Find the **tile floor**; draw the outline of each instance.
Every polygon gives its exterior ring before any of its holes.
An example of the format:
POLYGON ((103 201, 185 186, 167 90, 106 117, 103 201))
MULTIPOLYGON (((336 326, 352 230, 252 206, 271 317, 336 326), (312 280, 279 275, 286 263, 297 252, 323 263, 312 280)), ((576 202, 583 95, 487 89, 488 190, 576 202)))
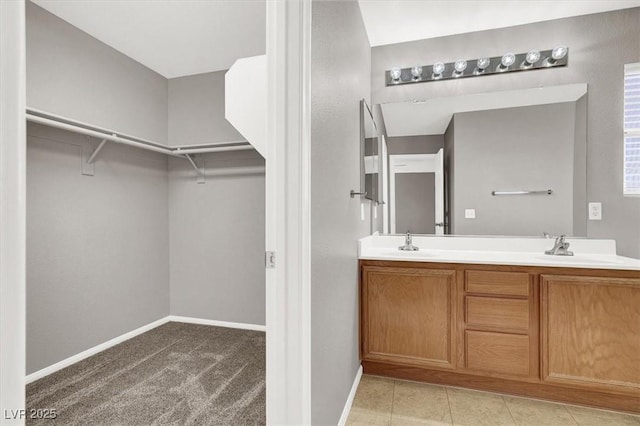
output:
POLYGON ((348 426, 365 425, 371 426, 384 425, 400 426, 421 425, 434 425, 489 426, 508 425, 557 426, 571 425, 616 426, 640 426, 640 417, 621 413, 500 395, 496 394, 364 375, 360 383, 347 422, 348 426))

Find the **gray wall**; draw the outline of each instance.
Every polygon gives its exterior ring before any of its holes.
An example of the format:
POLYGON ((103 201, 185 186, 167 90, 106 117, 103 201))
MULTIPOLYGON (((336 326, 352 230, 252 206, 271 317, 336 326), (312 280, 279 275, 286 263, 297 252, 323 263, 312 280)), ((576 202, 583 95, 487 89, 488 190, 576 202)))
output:
POLYGON ((444 147, 444 135, 423 135, 421 136, 413 136, 391 137, 387 137, 388 153, 390 155, 405 154, 436 154, 438 150, 444 147))
MULTIPOLYGON (((186 160, 174 158, 169 159, 169 199, 171 262, 171 314, 207 319, 265 325, 265 278, 264 261, 265 239, 265 186, 264 171, 244 173, 242 167, 264 167, 264 159, 255 151, 216 153, 195 156, 197 162, 204 161, 207 174, 205 184, 196 184, 196 172, 186 160)), ((169 79, 169 144, 174 145, 232 141, 244 139, 224 117, 224 71, 169 79)))
POLYGON ((199 162, 204 160, 207 175, 205 184, 198 184, 195 171, 187 161, 177 158, 169 159, 169 202, 171 262, 170 274, 171 290, 171 314, 206 319, 265 325, 265 275, 264 262, 265 240, 265 187, 264 172, 242 173, 233 172, 245 167, 264 167, 264 159, 255 151, 236 152, 209 154, 195 158, 199 162))
POLYGON ((451 188, 454 204, 452 233, 467 235, 541 235, 546 231, 553 235, 573 234, 573 215, 575 102, 461 113, 455 115, 455 134, 454 151, 456 167, 454 173, 455 185, 451 188), (536 190, 550 188, 554 190, 553 195, 503 196, 492 196, 491 191, 536 190), (464 209, 476 209, 476 219, 464 219, 464 209))
POLYGON ((167 143, 167 80, 163 77, 32 3, 26 1, 27 106, 124 133, 162 143, 167 143))
POLYGON ((86 143, 95 146, 95 141, 88 142, 84 136, 38 125, 28 125, 27 161, 27 375, 169 314, 169 269, 167 156, 107 143, 96 162, 94 176, 81 176, 81 146, 86 143))
POLYGON ((357 1, 314 1, 312 9, 311 92, 311 309, 312 357, 311 361, 312 423, 318 425, 337 424, 359 366, 358 333, 358 278, 357 239, 367 235, 370 229, 369 222, 360 220, 360 199, 349 197, 349 190, 359 188, 360 176, 360 146, 359 101, 365 98, 369 104, 370 82, 370 48, 357 1))
POLYGON ((173 146, 221 142, 242 141, 246 140, 225 118, 225 71, 214 72, 177 78, 168 80, 169 111, 168 134, 169 144, 173 146))
POLYGON ((640 8, 624 10, 511 27, 378 47, 372 48, 372 103, 392 102, 454 95, 582 82, 589 83, 588 106, 588 182, 587 187, 588 201, 603 202, 603 221, 588 221, 588 237, 616 239, 619 254, 640 258, 640 197, 622 197, 622 170, 623 166, 622 123, 623 64, 637 62, 640 57, 640 8), (384 87, 384 72, 394 66, 409 67, 418 61, 426 65, 439 60, 447 62, 455 61, 458 57, 475 58, 481 55, 499 55, 507 51, 524 52, 532 48, 546 49, 561 43, 570 47, 570 65, 565 68, 527 72, 451 81, 389 87, 384 87))

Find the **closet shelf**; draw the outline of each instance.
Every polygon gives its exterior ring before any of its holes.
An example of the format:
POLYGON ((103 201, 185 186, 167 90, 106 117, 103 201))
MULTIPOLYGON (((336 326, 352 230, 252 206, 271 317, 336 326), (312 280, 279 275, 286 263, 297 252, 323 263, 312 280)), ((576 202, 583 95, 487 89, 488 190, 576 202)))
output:
POLYGON ((107 141, 121 144, 152 151, 180 158, 187 159, 194 167, 198 171, 189 154, 221 152, 230 151, 253 150, 253 146, 246 141, 236 141, 183 146, 178 147, 174 147, 124 134, 43 111, 31 108, 27 108, 26 113, 26 119, 28 121, 98 138, 102 140, 98 147, 91 156, 89 162, 93 162, 101 149, 107 141))

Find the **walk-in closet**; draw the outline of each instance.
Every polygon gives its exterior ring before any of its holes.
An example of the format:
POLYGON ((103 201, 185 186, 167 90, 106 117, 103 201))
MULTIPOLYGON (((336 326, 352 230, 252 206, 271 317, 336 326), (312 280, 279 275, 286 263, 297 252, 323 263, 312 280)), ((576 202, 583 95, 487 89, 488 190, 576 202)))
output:
POLYGON ((39 0, 26 2, 27 102, 27 272, 26 303, 27 407, 61 424, 252 424, 265 424, 265 161, 259 146, 265 118, 254 113, 265 101, 253 87, 266 82, 258 76, 265 61, 265 1, 176 2, 87 2, 39 0))

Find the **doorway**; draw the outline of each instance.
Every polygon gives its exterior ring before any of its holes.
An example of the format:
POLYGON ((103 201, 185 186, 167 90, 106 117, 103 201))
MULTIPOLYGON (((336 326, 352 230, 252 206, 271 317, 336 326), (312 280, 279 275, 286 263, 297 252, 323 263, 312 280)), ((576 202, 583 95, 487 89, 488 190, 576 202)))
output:
POLYGON ((389 216, 390 230, 392 234, 408 232, 419 234, 427 234, 444 235, 444 183, 443 150, 441 149, 435 154, 421 154, 389 155, 389 216))

